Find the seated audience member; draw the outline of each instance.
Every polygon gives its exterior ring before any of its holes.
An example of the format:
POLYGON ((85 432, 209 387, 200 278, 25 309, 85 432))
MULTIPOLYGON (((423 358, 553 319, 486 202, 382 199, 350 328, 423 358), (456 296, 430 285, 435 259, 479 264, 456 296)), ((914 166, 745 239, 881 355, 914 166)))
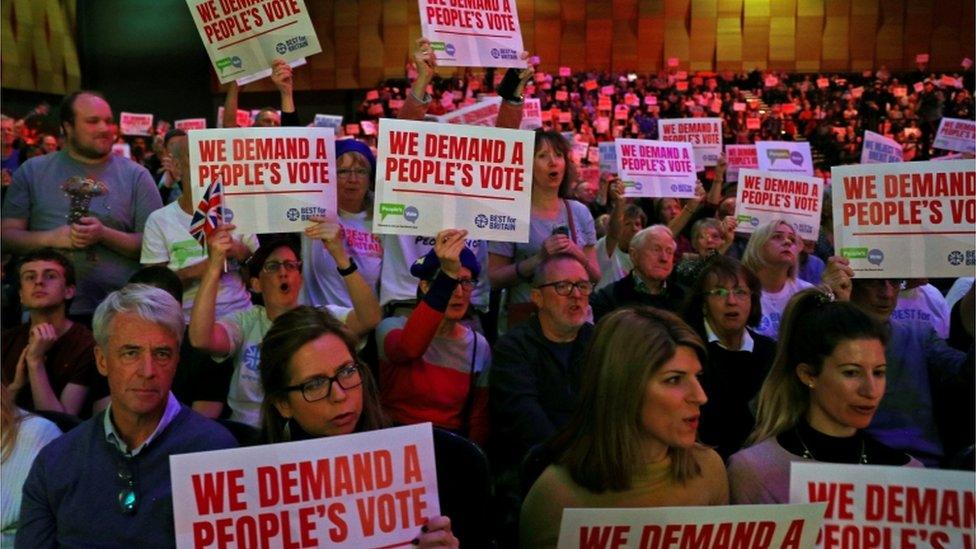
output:
POLYGON ((685 287, 690 286, 694 283, 704 265, 704 261, 716 254, 724 254, 732 244, 737 224, 733 217, 728 217, 722 220, 715 218, 703 218, 696 221, 691 230, 691 241, 693 253, 685 254, 675 268, 676 280, 685 287))
MULTIPOLYGON (((231 235, 234 225, 223 225, 208 237, 209 256, 191 316, 189 332, 192 345, 221 361, 233 357, 233 373, 227 399, 231 412, 230 419, 256 427, 260 424, 260 406, 263 396, 257 369, 261 352, 260 343, 274 319, 297 306, 302 284, 301 262, 296 248, 287 240, 270 241, 253 255, 247 265, 250 289, 261 296, 264 304, 217 319, 215 315, 215 300, 226 254, 233 247, 231 235)), ((376 297, 358 272, 351 271, 344 278, 354 305, 352 309, 331 305, 325 307, 359 337, 365 334, 379 323, 380 313, 376 297)), ((307 236, 322 240, 341 268, 351 264, 339 235, 339 227, 337 223, 318 222, 305 230, 307 236)))
POLYGON ((179 404, 169 388, 177 367, 179 346, 185 325, 180 304, 164 290, 134 283, 110 294, 97 308, 93 320, 98 370, 107 377, 112 399, 107 409, 46 446, 36 458, 24 486, 21 519, 16 539, 17 548, 119 546, 174 545, 174 528, 169 459, 172 455, 236 447, 236 441, 223 427, 179 404))
POLYGON ((662 225, 654 225, 638 232, 633 238, 630 245, 630 253, 634 267, 627 276, 597 292, 590 297, 594 320, 598 321, 607 314, 618 308, 631 305, 648 305, 676 312, 684 300, 684 290, 668 278, 672 275, 675 242, 671 230, 662 225))
MULTIPOLYGON (((956 409, 959 418, 972 416, 973 404, 972 391, 973 351, 972 347, 965 353, 951 347, 939 337, 929 323, 917 320, 899 320, 891 318, 900 290, 904 285, 904 280, 878 279, 855 279, 851 300, 884 327, 888 337, 886 352, 887 366, 887 386, 884 398, 868 429, 872 436, 889 446, 909 453, 929 466, 937 466, 945 455, 943 444, 935 420, 933 405, 934 398, 960 386, 968 387, 968 398, 945 404, 956 409)), ((970 444, 973 434, 969 433, 970 444)))
POLYGON ((599 508, 720 505, 728 503, 728 485, 722 460, 717 453, 695 442, 700 409, 708 398, 697 379, 706 352, 700 338, 677 315, 648 307, 630 307, 613 312, 598 324, 583 372, 579 406, 568 424, 546 445, 554 460, 533 485, 522 508, 520 528, 522 547, 555 547, 564 508, 599 508))
MULTIPOLYGON (((756 332, 776 340, 782 314, 790 298, 801 290, 811 287, 810 283, 797 278, 797 262, 802 243, 792 226, 781 220, 772 220, 753 233, 742 258, 742 264, 756 275, 762 287, 762 316, 756 332)), ((832 257, 822 276, 822 282, 836 295, 838 300, 847 300, 850 294, 852 271, 848 265, 849 261, 844 258, 832 257)))
POLYGON ((751 446, 732 455, 729 462, 729 477, 733 503, 756 504, 789 503, 790 463, 806 460, 835 463, 922 466, 919 462, 900 451, 888 447, 865 432, 885 394, 887 364, 885 356, 886 335, 882 326, 852 304, 832 301, 830 296, 817 289, 806 289, 793 297, 786 309, 776 358, 759 394, 756 428, 750 438, 751 446))
MULTIPOLYGON (((354 337, 343 324, 325 311, 300 305, 276 318, 264 338, 260 367, 261 384, 263 388, 262 421, 266 440, 271 443, 303 440, 376 430, 389 426, 381 407, 375 382, 365 366, 357 361, 354 337)), ((458 547, 458 541, 451 533, 449 517, 430 517, 412 545, 422 547, 458 547)))
POLYGON ((343 268, 339 267, 332 255, 323 245, 321 240, 304 235, 301 240, 303 263, 303 303, 314 306, 337 305, 349 308, 353 305, 346 287, 345 276, 357 270, 374 293, 378 293, 380 275, 382 267, 383 253, 380 237, 372 233, 372 192, 375 169, 375 158, 370 148, 363 143, 352 139, 336 141, 338 221, 341 228, 340 237, 344 242, 349 256, 349 264, 343 268))
POLYGON ((640 207, 627 201, 623 196, 622 184, 617 179, 610 183, 608 192, 612 208, 606 235, 598 240, 596 246, 596 251, 601 271, 601 278, 595 289, 599 290, 627 276, 634 267, 630 254, 630 245, 634 235, 646 226, 646 215, 640 207))
POLYGON ((714 256, 705 260, 703 269, 689 294, 683 317, 707 343, 708 358, 703 364, 702 383, 709 400, 702 408, 700 438, 706 444, 713 445, 724 460, 740 449, 755 425, 755 420, 750 404, 757 394, 772 364, 776 349, 775 341, 753 331, 760 318, 760 287, 758 279, 736 260, 722 256, 714 256))
POLYGON ((21 504, 22 488, 35 457, 43 447, 62 434, 59 428, 49 420, 29 413, 17 407, 4 384, 0 388, 0 447, 0 514, 0 546, 12 548, 17 530, 21 504))
MULTIPOLYGON (((178 400, 203 416, 215 419, 220 417, 223 411, 232 372, 230 363, 217 363, 208 355, 192 347, 189 340, 188 333, 184 333, 181 341, 179 363, 172 384, 171 391, 178 400)), ((148 266, 137 271, 130 279, 129 283, 140 283, 162 289, 182 303, 183 287, 178 276, 165 266, 148 266)))
MULTIPOLYGON (((191 196, 194 177, 189 168, 189 152, 188 139, 185 134, 169 137, 167 146, 170 156, 182 175, 181 182, 182 193, 177 201, 169 204, 151 213, 146 222, 142 240, 141 263, 145 265, 163 265, 175 272, 183 285, 183 306, 185 319, 189 319, 195 297, 200 287, 200 281, 207 267, 206 250, 189 232, 194 213, 197 206, 191 196)), ((241 279, 240 267, 258 247, 258 240, 254 234, 233 236, 233 244, 227 255, 227 268, 221 277, 216 304, 216 314, 219 318, 251 307, 250 297, 241 279)))
POLYGON ((940 338, 945 339, 949 338, 950 308, 946 299, 939 290, 929 283, 927 279, 906 280, 905 288, 899 292, 896 306, 892 314, 892 319, 905 320, 918 320, 930 324, 940 338))
POLYGON ((19 294, 22 305, 30 315, 29 323, 7 329, 2 333, 2 370, 3 380, 18 406, 27 410, 47 410, 88 417, 90 413, 85 404, 107 396, 107 388, 97 372, 93 350, 96 343, 87 327, 66 318, 68 305, 75 294, 75 273, 72 262, 62 254, 52 249, 41 249, 27 254, 21 259, 18 269, 19 294))
POLYGON ((434 249, 415 263, 410 272, 420 279, 418 294, 422 296, 420 304, 407 317, 391 317, 382 321, 377 329, 380 371, 381 400, 385 409, 395 423, 410 424, 429 421, 439 427, 457 432, 481 445, 487 441, 488 432, 487 385, 491 351, 484 337, 461 323, 468 311, 471 292, 481 268, 475 256, 465 245, 466 230, 445 230, 437 234, 434 249))

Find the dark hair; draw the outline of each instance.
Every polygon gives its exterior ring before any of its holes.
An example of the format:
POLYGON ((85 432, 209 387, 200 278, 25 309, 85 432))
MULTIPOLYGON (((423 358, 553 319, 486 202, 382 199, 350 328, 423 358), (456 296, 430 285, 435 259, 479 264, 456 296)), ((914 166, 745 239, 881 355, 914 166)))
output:
POLYGON ((72 262, 67 256, 52 248, 42 248, 29 252, 21 257, 17 269, 17 279, 19 282, 19 273, 21 268, 28 262, 41 261, 49 261, 54 262, 60 265, 64 271, 65 282, 67 286, 76 286, 76 276, 74 267, 72 262))
POLYGON ((577 263, 586 270, 586 265, 577 257, 567 252, 559 252, 559 253, 548 255, 537 265, 533 273, 532 286, 536 286, 545 283, 546 275, 551 264, 561 261, 572 261, 577 263))
POLYGON ((59 126, 63 133, 65 124, 69 124, 74 125, 76 114, 74 108, 75 103, 80 96, 85 95, 89 95, 104 99, 106 98, 100 93, 95 91, 85 90, 79 90, 67 95, 63 98, 59 108, 59 126))
MULTIPOLYGON (((564 466, 577 484, 595 493, 630 489, 633 478, 646 468, 641 441, 646 435, 640 420, 648 380, 666 363, 674 357, 679 346, 688 347, 696 353, 700 362, 705 361, 705 348, 700 337, 675 314, 646 306, 620 308, 599 321, 587 354, 582 372, 579 404, 571 419, 547 444, 557 464, 564 466)), ((694 449, 670 447, 667 452, 671 459, 670 472, 672 480, 682 482, 701 474, 701 468, 694 456, 694 449)))
POLYGON ((249 259, 246 264, 249 279, 259 277, 262 268, 268 257, 281 247, 286 247, 292 250, 298 260, 301 260, 301 252, 296 240, 287 236, 274 236, 262 244, 249 259))
POLYGON ((543 144, 547 143, 558 153, 564 157, 565 161, 565 167, 563 179, 558 190, 558 196, 561 198, 572 198, 571 193, 571 186, 577 179, 576 165, 572 160, 572 150, 571 146, 562 134, 555 131, 539 129, 535 133, 535 140, 534 151, 538 152, 543 144))
POLYGON ((167 267, 162 265, 149 265, 140 269, 133 274, 128 281, 128 283, 140 283, 155 287, 164 290, 175 298, 177 302, 182 303, 184 290, 182 282, 176 273, 167 267))
POLYGON ((877 340, 886 346, 887 336, 884 327, 852 303, 832 301, 830 296, 817 288, 809 288, 794 295, 787 305, 781 322, 776 357, 759 393, 756 428, 749 440, 753 443, 775 436, 794 427, 810 405, 809 389, 799 379, 795 368, 805 362, 818 375, 825 359, 832 354, 837 346, 845 341, 863 339, 877 340))
MULTIPOLYGON (((331 334, 341 339, 352 357, 356 358, 355 338, 341 322, 324 310, 308 306, 300 306, 275 319, 270 329, 264 337, 261 346, 259 370, 265 396, 262 405, 262 421, 265 438, 270 443, 287 440, 285 429, 288 420, 281 415, 274 404, 277 400, 285 397, 284 387, 288 385, 288 370, 293 356, 302 346, 324 335, 331 334)), ((388 423, 379 401, 378 387, 367 367, 360 365, 363 382, 363 407, 355 432, 359 432, 385 428, 388 423)))
POLYGON ((683 317, 702 337, 706 333, 704 325, 705 314, 704 309, 706 300, 704 294, 708 285, 716 284, 728 281, 737 282, 740 276, 744 279, 751 294, 750 302, 751 309, 745 325, 752 327, 757 326, 761 319, 761 284, 757 277, 737 260, 723 255, 716 254, 704 260, 704 265, 690 290, 683 309, 683 317))
POLYGON ((171 139, 177 137, 186 137, 187 133, 181 129, 175 128, 166 132, 166 133, 163 139, 163 147, 165 148, 168 144, 171 139))

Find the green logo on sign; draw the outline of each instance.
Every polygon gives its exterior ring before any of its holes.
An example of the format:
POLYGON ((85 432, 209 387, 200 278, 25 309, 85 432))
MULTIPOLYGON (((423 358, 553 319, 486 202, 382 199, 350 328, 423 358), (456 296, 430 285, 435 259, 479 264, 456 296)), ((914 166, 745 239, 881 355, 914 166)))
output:
POLYGON ((380 209, 381 221, 383 221, 387 215, 403 215, 404 213, 405 205, 397 203, 380 203, 380 209))
POLYGON ((868 254, 868 248, 864 247, 859 248, 841 248, 841 256, 850 259, 863 259, 867 258, 868 254))

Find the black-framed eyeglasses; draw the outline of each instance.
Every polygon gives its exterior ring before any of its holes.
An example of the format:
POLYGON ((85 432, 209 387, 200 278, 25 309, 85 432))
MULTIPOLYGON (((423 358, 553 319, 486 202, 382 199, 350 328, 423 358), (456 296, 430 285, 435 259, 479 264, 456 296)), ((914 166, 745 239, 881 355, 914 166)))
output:
POLYGON ((751 296, 751 292, 748 288, 736 287, 731 289, 722 287, 718 287, 704 292, 704 295, 708 297, 716 297, 720 299, 727 299, 731 295, 735 296, 738 299, 746 299, 751 296))
POLYGON ((287 260, 285 261, 267 261, 263 264, 262 269, 265 273, 272 274, 277 273, 281 267, 284 267, 287 272, 294 272, 300 270, 302 267, 302 261, 295 261, 287 260))
POLYGON ((315 402, 326 398, 330 396, 333 383, 338 383, 342 389, 348 391, 361 385, 363 381, 360 367, 356 362, 341 366, 334 376, 317 376, 300 384, 284 387, 282 391, 301 391, 303 398, 308 402, 315 402))
POLYGON ((463 279, 458 279, 458 286, 462 288, 463 291, 467 292, 472 291, 476 284, 476 281, 469 278, 463 279))
POLYGON ((588 296, 593 292, 594 284, 590 281, 586 280, 582 280, 574 282, 567 280, 561 280, 536 286, 537 290, 547 287, 552 287, 557 294, 561 296, 570 296, 574 288, 578 290, 581 296, 588 296))
POLYGON ((118 492, 117 498, 121 512, 125 515, 134 515, 138 508, 137 473, 135 463, 133 457, 121 456, 119 463, 119 467, 117 473, 118 479, 123 483, 123 487, 118 492))
POLYGON ((342 168, 337 170, 338 176, 343 177, 349 177, 353 175, 363 177, 368 177, 370 174, 370 170, 367 168, 342 168))

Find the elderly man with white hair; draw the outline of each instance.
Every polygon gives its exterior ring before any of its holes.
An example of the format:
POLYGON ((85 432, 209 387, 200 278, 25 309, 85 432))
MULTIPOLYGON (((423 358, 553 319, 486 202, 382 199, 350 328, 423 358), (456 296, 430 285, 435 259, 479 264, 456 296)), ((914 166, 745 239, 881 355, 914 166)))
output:
POLYGON ((630 305, 647 305, 676 312, 683 302, 685 293, 678 285, 669 280, 673 271, 676 243, 672 232, 668 227, 659 224, 644 229, 635 234, 630 244, 629 252, 634 268, 627 276, 591 295, 590 302, 595 322, 607 314, 618 308, 630 305))
POLYGON ((171 546, 175 546, 169 456, 238 446, 229 431, 178 402, 170 391, 179 358, 180 341, 185 330, 182 307, 168 292, 142 284, 130 284, 110 294, 96 309, 93 321, 97 369, 108 378, 111 400, 108 408, 49 444, 38 455, 25 482, 19 529, 15 543, 19 549, 56 546, 93 547, 171 546))

